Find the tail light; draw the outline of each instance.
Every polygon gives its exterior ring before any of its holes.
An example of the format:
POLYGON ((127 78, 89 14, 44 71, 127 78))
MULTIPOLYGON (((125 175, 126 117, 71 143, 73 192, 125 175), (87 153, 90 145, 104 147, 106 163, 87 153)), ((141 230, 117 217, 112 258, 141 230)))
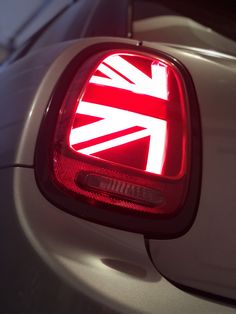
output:
MULTIPOLYGON (((40 186, 50 199, 69 212, 84 218, 124 229, 149 233, 165 233, 165 224, 170 224, 188 210, 188 224, 194 209, 184 209, 189 196, 192 177, 193 153, 191 113, 185 79, 181 70, 168 56, 157 55, 148 51, 141 52, 134 49, 113 49, 90 56, 85 62, 73 63, 76 70, 72 78, 65 74, 60 83, 61 89, 65 89, 64 95, 58 96, 61 90, 55 92, 42 128, 44 136, 40 135, 41 153, 37 153, 36 168, 40 186), (52 130, 47 134, 48 140, 43 139, 49 122, 52 130), (157 228, 160 223, 162 228, 157 228), (63 80, 69 80, 68 84, 63 80)), ((186 228, 186 217, 182 223, 177 229, 186 228)), ((176 232, 176 226, 172 231, 176 232)))

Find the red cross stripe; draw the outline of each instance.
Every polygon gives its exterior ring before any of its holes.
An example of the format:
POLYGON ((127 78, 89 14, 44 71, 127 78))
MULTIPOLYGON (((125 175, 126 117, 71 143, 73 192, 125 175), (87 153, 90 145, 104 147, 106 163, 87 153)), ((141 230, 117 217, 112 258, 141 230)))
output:
MULTIPOLYGON (((84 125, 73 125, 70 135, 69 141, 71 146, 78 152, 87 155, 91 155, 120 146, 129 143, 145 138, 149 137, 149 145, 146 160, 146 164, 143 170, 156 174, 161 174, 164 162, 167 133, 167 123, 164 119, 137 112, 137 106, 133 105, 135 113, 125 106, 126 102, 135 104, 140 94, 145 95, 146 102, 150 102, 150 96, 156 98, 166 101, 168 100, 168 71, 167 66, 158 61, 149 60, 149 76, 122 56, 116 54, 107 57, 104 61, 100 63, 97 69, 88 82, 88 86, 96 85, 97 102, 87 100, 94 100, 94 92, 85 90, 83 98, 79 101, 76 113, 78 120, 85 115, 91 117, 98 118, 98 121, 88 123, 84 125), (118 101, 105 90, 107 96, 106 105, 101 99, 99 102, 99 94, 104 93, 104 87, 108 89, 117 89, 120 93, 120 100, 118 101), (127 102, 126 98, 127 93, 131 93, 127 102), (118 102, 122 109, 113 104, 118 102), (107 138, 108 134, 111 137, 107 138)), ((141 113, 146 105, 145 101, 140 107, 141 113)), ((132 163, 127 164, 132 167, 132 163)), ((141 152, 144 148, 140 147, 141 152)), ((111 156, 108 160, 112 161, 111 156)))

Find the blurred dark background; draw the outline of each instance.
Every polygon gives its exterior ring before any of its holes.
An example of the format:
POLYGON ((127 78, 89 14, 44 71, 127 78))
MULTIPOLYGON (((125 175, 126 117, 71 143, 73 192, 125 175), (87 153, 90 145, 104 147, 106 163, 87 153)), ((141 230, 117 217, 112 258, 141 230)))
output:
MULTIPOLYGON (((8 54, 21 46, 38 31, 76 2, 80 3, 87 2, 85 0, 9 0, 7 1, 0 1, 0 61, 4 59, 8 54)), ((165 15, 179 15, 188 17, 235 41, 236 39, 236 1, 232 0, 217 1, 201 0, 129 0, 133 5, 133 11, 132 16, 134 20, 144 19, 149 17, 165 15)), ((121 0, 110 0, 110 2, 118 2, 121 0)), ((94 7, 98 0, 93 0, 94 7)))

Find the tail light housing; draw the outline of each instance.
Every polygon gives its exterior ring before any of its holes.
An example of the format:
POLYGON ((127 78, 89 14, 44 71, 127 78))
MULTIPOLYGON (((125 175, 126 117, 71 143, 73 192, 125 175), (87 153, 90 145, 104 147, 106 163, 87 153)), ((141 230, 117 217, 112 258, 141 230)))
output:
POLYGON ((42 125, 36 152, 36 175, 40 187, 45 195, 58 206, 74 215, 110 226, 157 236, 171 237, 181 233, 189 227, 193 219, 199 190, 200 170, 200 157, 195 156, 197 149, 200 156, 200 136, 193 136, 196 130, 200 133, 199 119, 194 91, 191 80, 186 70, 175 60, 159 52, 127 46, 107 49, 90 49, 71 62, 55 89, 42 125))

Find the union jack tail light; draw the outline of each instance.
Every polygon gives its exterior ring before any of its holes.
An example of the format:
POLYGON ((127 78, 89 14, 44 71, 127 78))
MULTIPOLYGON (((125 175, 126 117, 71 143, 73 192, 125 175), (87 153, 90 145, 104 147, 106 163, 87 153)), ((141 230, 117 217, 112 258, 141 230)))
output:
POLYGON ((197 106, 193 104, 196 98, 190 78, 185 69, 170 57, 151 51, 123 48, 96 53, 83 62, 73 62, 71 68, 77 71, 72 75, 64 74, 52 99, 42 128, 45 136, 48 123, 53 125, 47 145, 41 135, 41 157, 45 148, 44 170, 42 157, 36 158, 36 167, 44 193, 60 207, 74 215, 100 223, 124 229, 160 236, 179 234, 190 225, 196 205, 199 188, 199 165, 200 153, 199 136, 194 135, 194 129, 199 131, 197 106), (51 122, 46 121, 51 111, 51 122))

